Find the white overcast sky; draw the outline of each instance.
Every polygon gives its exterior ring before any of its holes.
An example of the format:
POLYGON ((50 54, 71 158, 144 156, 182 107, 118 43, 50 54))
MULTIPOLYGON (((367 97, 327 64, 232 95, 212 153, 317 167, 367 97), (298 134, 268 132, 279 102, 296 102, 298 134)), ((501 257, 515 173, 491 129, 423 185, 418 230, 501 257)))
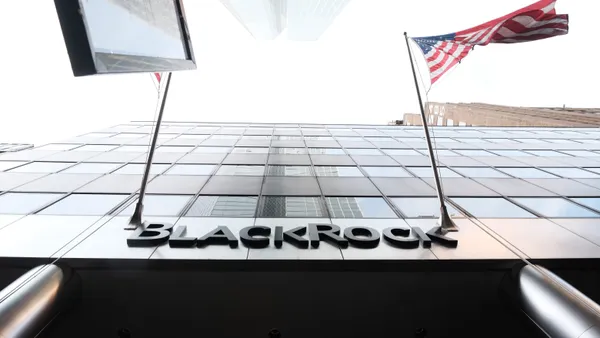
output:
MULTIPOLYGON (((412 36, 444 34, 468 28, 530 4, 535 0, 477 1, 473 0, 353 0, 318 42, 255 41, 217 0, 184 0, 198 66, 196 71, 174 73, 165 120, 335 123, 362 123, 381 124, 418 110, 403 34, 405 30, 412 36)), ((38 144, 66 139, 72 136, 133 120, 152 120, 155 114, 156 92, 149 75, 125 75, 73 78, 53 2, 49 0, 2 1, 0 5, 0 33, 3 48, 0 57, 2 70, 0 142, 25 142, 38 144)), ((429 95, 430 101, 467 102, 485 102, 512 105, 587 107, 600 107, 600 96, 597 81, 600 70, 594 61, 599 55, 597 14, 600 10, 600 0, 558 0, 557 11, 570 15, 570 35, 537 42, 513 45, 494 45, 478 48, 434 86, 429 95)), ((426 67, 415 50, 424 73, 426 67)))

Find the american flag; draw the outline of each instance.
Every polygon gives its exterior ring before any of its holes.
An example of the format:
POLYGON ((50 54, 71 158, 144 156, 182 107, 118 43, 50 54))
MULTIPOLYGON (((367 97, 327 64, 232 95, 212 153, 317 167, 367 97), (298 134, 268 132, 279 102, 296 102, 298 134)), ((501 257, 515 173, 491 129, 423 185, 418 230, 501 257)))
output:
POLYGON ((486 45, 490 43, 515 43, 532 41, 560 35, 568 34, 568 15, 556 15, 555 6, 556 0, 542 0, 507 15, 472 28, 449 34, 443 35, 413 38, 423 52, 430 70, 431 84, 435 83, 444 74, 463 59, 476 45, 486 45))

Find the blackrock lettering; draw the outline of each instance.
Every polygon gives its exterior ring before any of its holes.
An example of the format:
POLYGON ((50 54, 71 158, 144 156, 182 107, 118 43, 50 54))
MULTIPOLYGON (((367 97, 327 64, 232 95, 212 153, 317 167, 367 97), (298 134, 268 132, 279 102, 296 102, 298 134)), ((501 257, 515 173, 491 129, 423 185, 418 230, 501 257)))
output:
POLYGON ((133 231, 135 232, 126 240, 129 247, 151 247, 161 245, 167 242, 171 248, 201 248, 213 245, 228 245, 232 248, 238 247, 240 240, 247 247, 256 249, 265 248, 272 244, 277 248, 281 248, 285 243, 303 249, 308 249, 309 245, 317 249, 322 241, 344 248, 351 246, 361 248, 375 248, 380 245, 382 234, 384 242, 394 247, 404 249, 412 249, 420 247, 431 248, 432 241, 449 248, 457 248, 458 241, 438 233, 439 228, 434 228, 427 232, 417 227, 409 228, 393 227, 385 228, 380 235, 378 230, 364 226, 347 227, 342 231, 340 227, 334 224, 313 223, 284 231, 283 226, 268 227, 264 226, 250 226, 239 230, 238 237, 226 226, 218 226, 199 238, 186 236, 187 226, 174 226, 168 223, 147 223, 133 231))

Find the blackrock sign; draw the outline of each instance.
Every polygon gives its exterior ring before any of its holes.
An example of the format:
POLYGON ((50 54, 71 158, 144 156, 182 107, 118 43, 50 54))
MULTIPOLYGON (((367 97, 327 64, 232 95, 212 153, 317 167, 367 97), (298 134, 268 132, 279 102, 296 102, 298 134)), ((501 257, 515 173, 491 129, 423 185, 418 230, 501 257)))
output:
POLYGON ((228 245, 232 248, 238 247, 240 239, 246 247, 257 249, 265 248, 271 245, 271 240, 276 248, 281 248, 285 243, 303 249, 308 249, 309 245, 317 249, 322 240, 346 249, 349 245, 360 248, 375 248, 380 244, 382 235, 385 242, 394 247, 402 249, 411 249, 420 247, 430 248, 432 241, 450 248, 456 248, 458 244, 457 240, 444 236, 438 232, 439 228, 434 228, 427 232, 417 227, 412 228, 413 236, 410 236, 411 229, 398 227, 390 227, 383 230, 381 234, 373 228, 362 226, 346 227, 342 232, 339 226, 331 224, 314 223, 284 231, 282 226, 269 227, 265 226, 251 226, 241 229, 237 237, 227 226, 219 226, 199 238, 191 237, 186 237, 186 226, 178 226, 174 229, 173 224, 163 223, 145 223, 144 226, 138 228, 127 240, 128 247, 154 247, 168 242, 169 246, 175 248, 201 248, 213 245, 228 245))

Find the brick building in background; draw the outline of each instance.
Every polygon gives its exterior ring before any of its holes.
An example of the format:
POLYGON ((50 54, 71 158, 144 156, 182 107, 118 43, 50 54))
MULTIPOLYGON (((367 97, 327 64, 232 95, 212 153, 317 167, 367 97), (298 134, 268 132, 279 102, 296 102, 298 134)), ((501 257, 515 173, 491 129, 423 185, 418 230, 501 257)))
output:
MULTIPOLYGON (((444 103, 430 102, 428 106, 429 112, 429 124, 440 126, 476 126, 499 127, 523 126, 532 127, 600 127, 600 108, 564 108, 516 107, 478 103, 444 103)), ((404 125, 422 125, 420 114, 406 113, 404 117, 404 125)))

